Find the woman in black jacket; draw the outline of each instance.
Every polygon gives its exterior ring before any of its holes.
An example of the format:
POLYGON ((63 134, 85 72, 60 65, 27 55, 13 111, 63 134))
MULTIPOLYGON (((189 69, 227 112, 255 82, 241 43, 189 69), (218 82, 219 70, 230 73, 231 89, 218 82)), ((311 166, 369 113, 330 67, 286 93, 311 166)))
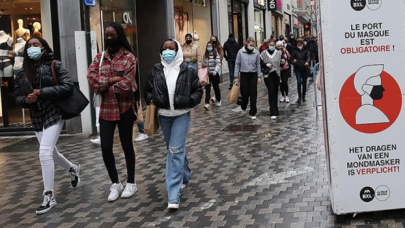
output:
POLYGON ((190 123, 190 109, 199 104, 201 100, 203 91, 199 81, 198 75, 196 70, 183 61, 183 54, 180 45, 177 41, 170 39, 166 39, 162 44, 160 49, 161 59, 160 63, 155 64, 148 78, 145 90, 145 99, 147 104, 153 103, 158 109, 158 114, 160 123, 168 149, 166 163, 166 186, 168 197, 168 209, 178 209, 180 200, 180 189, 185 188, 191 178, 191 172, 185 150, 185 145, 190 123))
POLYGON ((54 195, 54 164, 59 165, 70 172, 71 178, 71 184, 73 188, 77 187, 80 181, 79 174, 81 165, 72 163, 57 151, 56 145, 64 123, 61 112, 55 102, 55 100, 61 100, 67 98, 73 91, 73 85, 70 75, 63 66, 61 62, 54 59, 53 53, 47 42, 43 38, 35 37, 27 40, 24 50, 24 55, 23 68, 17 72, 15 83, 15 95, 17 105, 23 108, 29 108, 32 125, 35 131, 40 145, 39 154, 42 172, 44 186, 43 197, 43 203, 36 210, 37 215, 45 213, 51 209, 57 204, 54 195), (58 83, 53 80, 51 65, 54 60, 54 67, 58 83))
POLYGON ((307 72, 310 61, 310 54, 306 47, 302 39, 298 39, 297 41, 297 45, 294 49, 292 53, 291 59, 294 66, 294 71, 296 76, 297 82, 298 98, 296 102, 294 103, 300 103, 302 99, 303 103, 304 102, 306 101, 305 96, 306 95, 307 79, 308 77, 307 72), (302 85, 302 89, 301 91, 301 87, 302 85))

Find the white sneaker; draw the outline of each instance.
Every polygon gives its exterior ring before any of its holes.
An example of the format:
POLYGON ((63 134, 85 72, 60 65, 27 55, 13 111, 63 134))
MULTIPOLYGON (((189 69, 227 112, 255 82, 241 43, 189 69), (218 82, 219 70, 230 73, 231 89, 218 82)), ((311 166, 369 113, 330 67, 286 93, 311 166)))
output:
POLYGON ((91 142, 95 144, 100 145, 101 143, 100 136, 98 136, 98 137, 94 139, 90 139, 90 143, 91 142))
POLYGON ((272 121, 273 120, 276 120, 277 118, 277 116, 271 116, 272 121))
POLYGON ((205 104, 204 108, 207 110, 209 110, 210 106, 209 104, 205 104))
POLYGON ((143 133, 139 133, 135 140, 133 141, 137 142, 142 141, 148 139, 148 135, 143 133))
POLYGON ((218 102, 217 100, 215 103, 216 106, 220 107, 221 105, 221 101, 218 102))
POLYGON ((285 98, 285 102, 288 103, 291 101, 289 99, 287 95, 285 98))
POLYGON ((280 103, 286 102, 286 97, 281 97, 279 101, 282 102, 280 103))
POLYGON ((108 197, 108 201, 111 202, 112 202, 118 199, 118 198, 123 190, 123 187, 121 183, 117 184, 115 183, 111 185, 110 189, 110 193, 108 197))
POLYGON ((234 112, 244 112, 244 110, 240 107, 242 106, 239 106, 231 110, 234 112))
POLYGON ((38 215, 43 214, 47 212, 53 208, 57 203, 53 194, 49 194, 45 195, 44 193, 43 197, 44 197, 42 204, 36 209, 36 214, 38 215))
POLYGON ((175 210, 179 209, 179 203, 170 203, 169 201, 168 206, 167 208, 170 209, 177 209, 175 210))
POLYGON ((137 191, 137 187, 136 183, 127 183, 127 184, 124 190, 121 195, 121 198, 128 198, 134 195, 137 191))
POLYGON ((181 189, 183 189, 187 187, 187 184, 182 184, 181 187, 181 189))
POLYGON ((258 118, 255 116, 251 116, 252 121, 253 120, 256 120, 258 118))

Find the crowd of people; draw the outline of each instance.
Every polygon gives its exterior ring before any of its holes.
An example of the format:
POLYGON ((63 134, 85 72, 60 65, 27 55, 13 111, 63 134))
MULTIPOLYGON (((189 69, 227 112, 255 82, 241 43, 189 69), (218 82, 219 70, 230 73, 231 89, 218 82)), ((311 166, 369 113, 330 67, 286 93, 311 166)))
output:
MULTIPOLYGON (((180 205, 181 190, 187 186, 192 174, 186 154, 186 140, 190 125, 191 109, 202 102, 203 91, 198 74, 198 69, 207 68, 209 84, 205 85, 205 109, 210 110, 210 102, 219 107, 222 103, 221 91, 219 87, 221 80, 223 59, 227 60, 229 71, 229 90, 236 82, 240 84, 241 100, 238 107, 232 110, 245 113, 250 102, 249 116, 253 121, 257 117, 257 86, 263 80, 267 89, 271 119, 276 119, 279 114, 277 102, 289 102, 288 78, 292 75, 292 67, 297 80, 298 92, 298 102, 305 102, 307 71, 311 60, 317 61, 316 44, 313 36, 304 46, 304 40, 291 37, 290 42, 282 36, 277 40, 272 37, 257 48, 255 38, 249 37, 242 47, 231 33, 222 47, 217 36, 212 35, 201 51, 198 45, 194 43, 192 34, 186 34, 184 45, 173 39, 165 39, 159 48, 160 59, 151 70, 143 93, 146 105, 156 105, 159 123, 162 130, 167 151, 166 166, 166 187, 168 199, 167 209, 178 209, 180 205), (278 101, 279 87, 282 97, 278 101), (211 96, 211 85, 215 94, 211 96)), ((101 145, 101 154, 111 183, 108 201, 112 202, 120 198, 129 198, 137 192, 135 176, 135 154, 133 142, 133 130, 135 121, 138 117, 139 97, 133 94, 140 93, 139 82, 136 72, 137 61, 121 24, 113 22, 104 27, 105 51, 98 53, 89 67, 87 76, 90 90, 99 96, 100 100, 97 104, 97 120, 99 127, 99 138, 91 141, 101 145), (114 133, 117 126, 120 141, 125 157, 127 178, 125 186, 120 180, 113 151, 114 133)), ((33 125, 39 144, 39 152, 44 188, 42 195, 44 200, 36 210, 36 214, 44 214, 53 208, 56 204, 54 188, 54 164, 58 164, 70 173, 71 187, 76 188, 80 182, 81 166, 68 160, 57 150, 56 145, 64 123, 63 117, 57 101, 65 99, 73 93, 73 83, 69 73, 63 66, 61 62, 54 59, 52 50, 43 38, 33 37, 25 44, 23 69, 17 72, 15 91, 16 101, 19 106, 29 109, 33 125)), ((138 126, 138 135, 135 142, 147 139, 142 122, 138 126)))

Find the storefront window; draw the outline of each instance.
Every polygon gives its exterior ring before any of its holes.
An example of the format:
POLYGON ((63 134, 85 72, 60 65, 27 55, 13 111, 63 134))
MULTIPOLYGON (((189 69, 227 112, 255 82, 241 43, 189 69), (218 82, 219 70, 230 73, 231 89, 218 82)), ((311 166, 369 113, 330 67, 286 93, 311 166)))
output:
POLYGON ((254 25, 255 31, 255 38, 258 46, 260 46, 265 38, 264 35, 264 28, 265 30, 264 23, 264 14, 263 10, 259 10, 255 9, 254 14, 254 19, 255 27, 254 25))
POLYGON ((136 21, 135 0, 101 0, 101 7, 103 18, 102 17, 103 24, 103 28, 107 24, 111 22, 116 22, 120 23, 123 27, 128 40, 133 49, 135 54, 137 54, 137 44, 136 21))
POLYGON ((0 2, 1 15, 0 18, 0 63, 0 79, 1 85, 0 92, 0 128, 31 128, 31 122, 28 109, 23 109, 17 106, 15 102, 14 91, 14 83, 15 73, 22 68, 24 49, 26 41, 31 37, 37 36, 46 39, 52 48, 52 30, 50 14, 50 0, 30 0, 32 1, 0 2))
POLYGON ((209 40, 212 34, 211 25, 211 11, 210 9, 211 1, 209 0, 204 1, 204 4, 201 4, 197 1, 192 1, 174 0, 174 12, 175 34, 176 38, 181 44, 185 44, 185 36, 187 33, 191 33, 195 39, 195 41, 200 47, 204 47, 209 40))

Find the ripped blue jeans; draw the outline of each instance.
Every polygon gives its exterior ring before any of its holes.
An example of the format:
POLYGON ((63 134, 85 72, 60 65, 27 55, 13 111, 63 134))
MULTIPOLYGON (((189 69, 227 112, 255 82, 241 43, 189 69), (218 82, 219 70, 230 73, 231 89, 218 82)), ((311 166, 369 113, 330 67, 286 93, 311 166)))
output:
POLYGON ((190 112, 189 112, 180 116, 171 117, 163 116, 159 116, 160 125, 162 129, 167 148, 168 148, 166 164, 166 188, 168 196, 168 203, 180 203, 180 191, 182 183, 186 184, 190 181, 191 172, 188 160, 186 156, 185 145, 190 123, 190 112))

